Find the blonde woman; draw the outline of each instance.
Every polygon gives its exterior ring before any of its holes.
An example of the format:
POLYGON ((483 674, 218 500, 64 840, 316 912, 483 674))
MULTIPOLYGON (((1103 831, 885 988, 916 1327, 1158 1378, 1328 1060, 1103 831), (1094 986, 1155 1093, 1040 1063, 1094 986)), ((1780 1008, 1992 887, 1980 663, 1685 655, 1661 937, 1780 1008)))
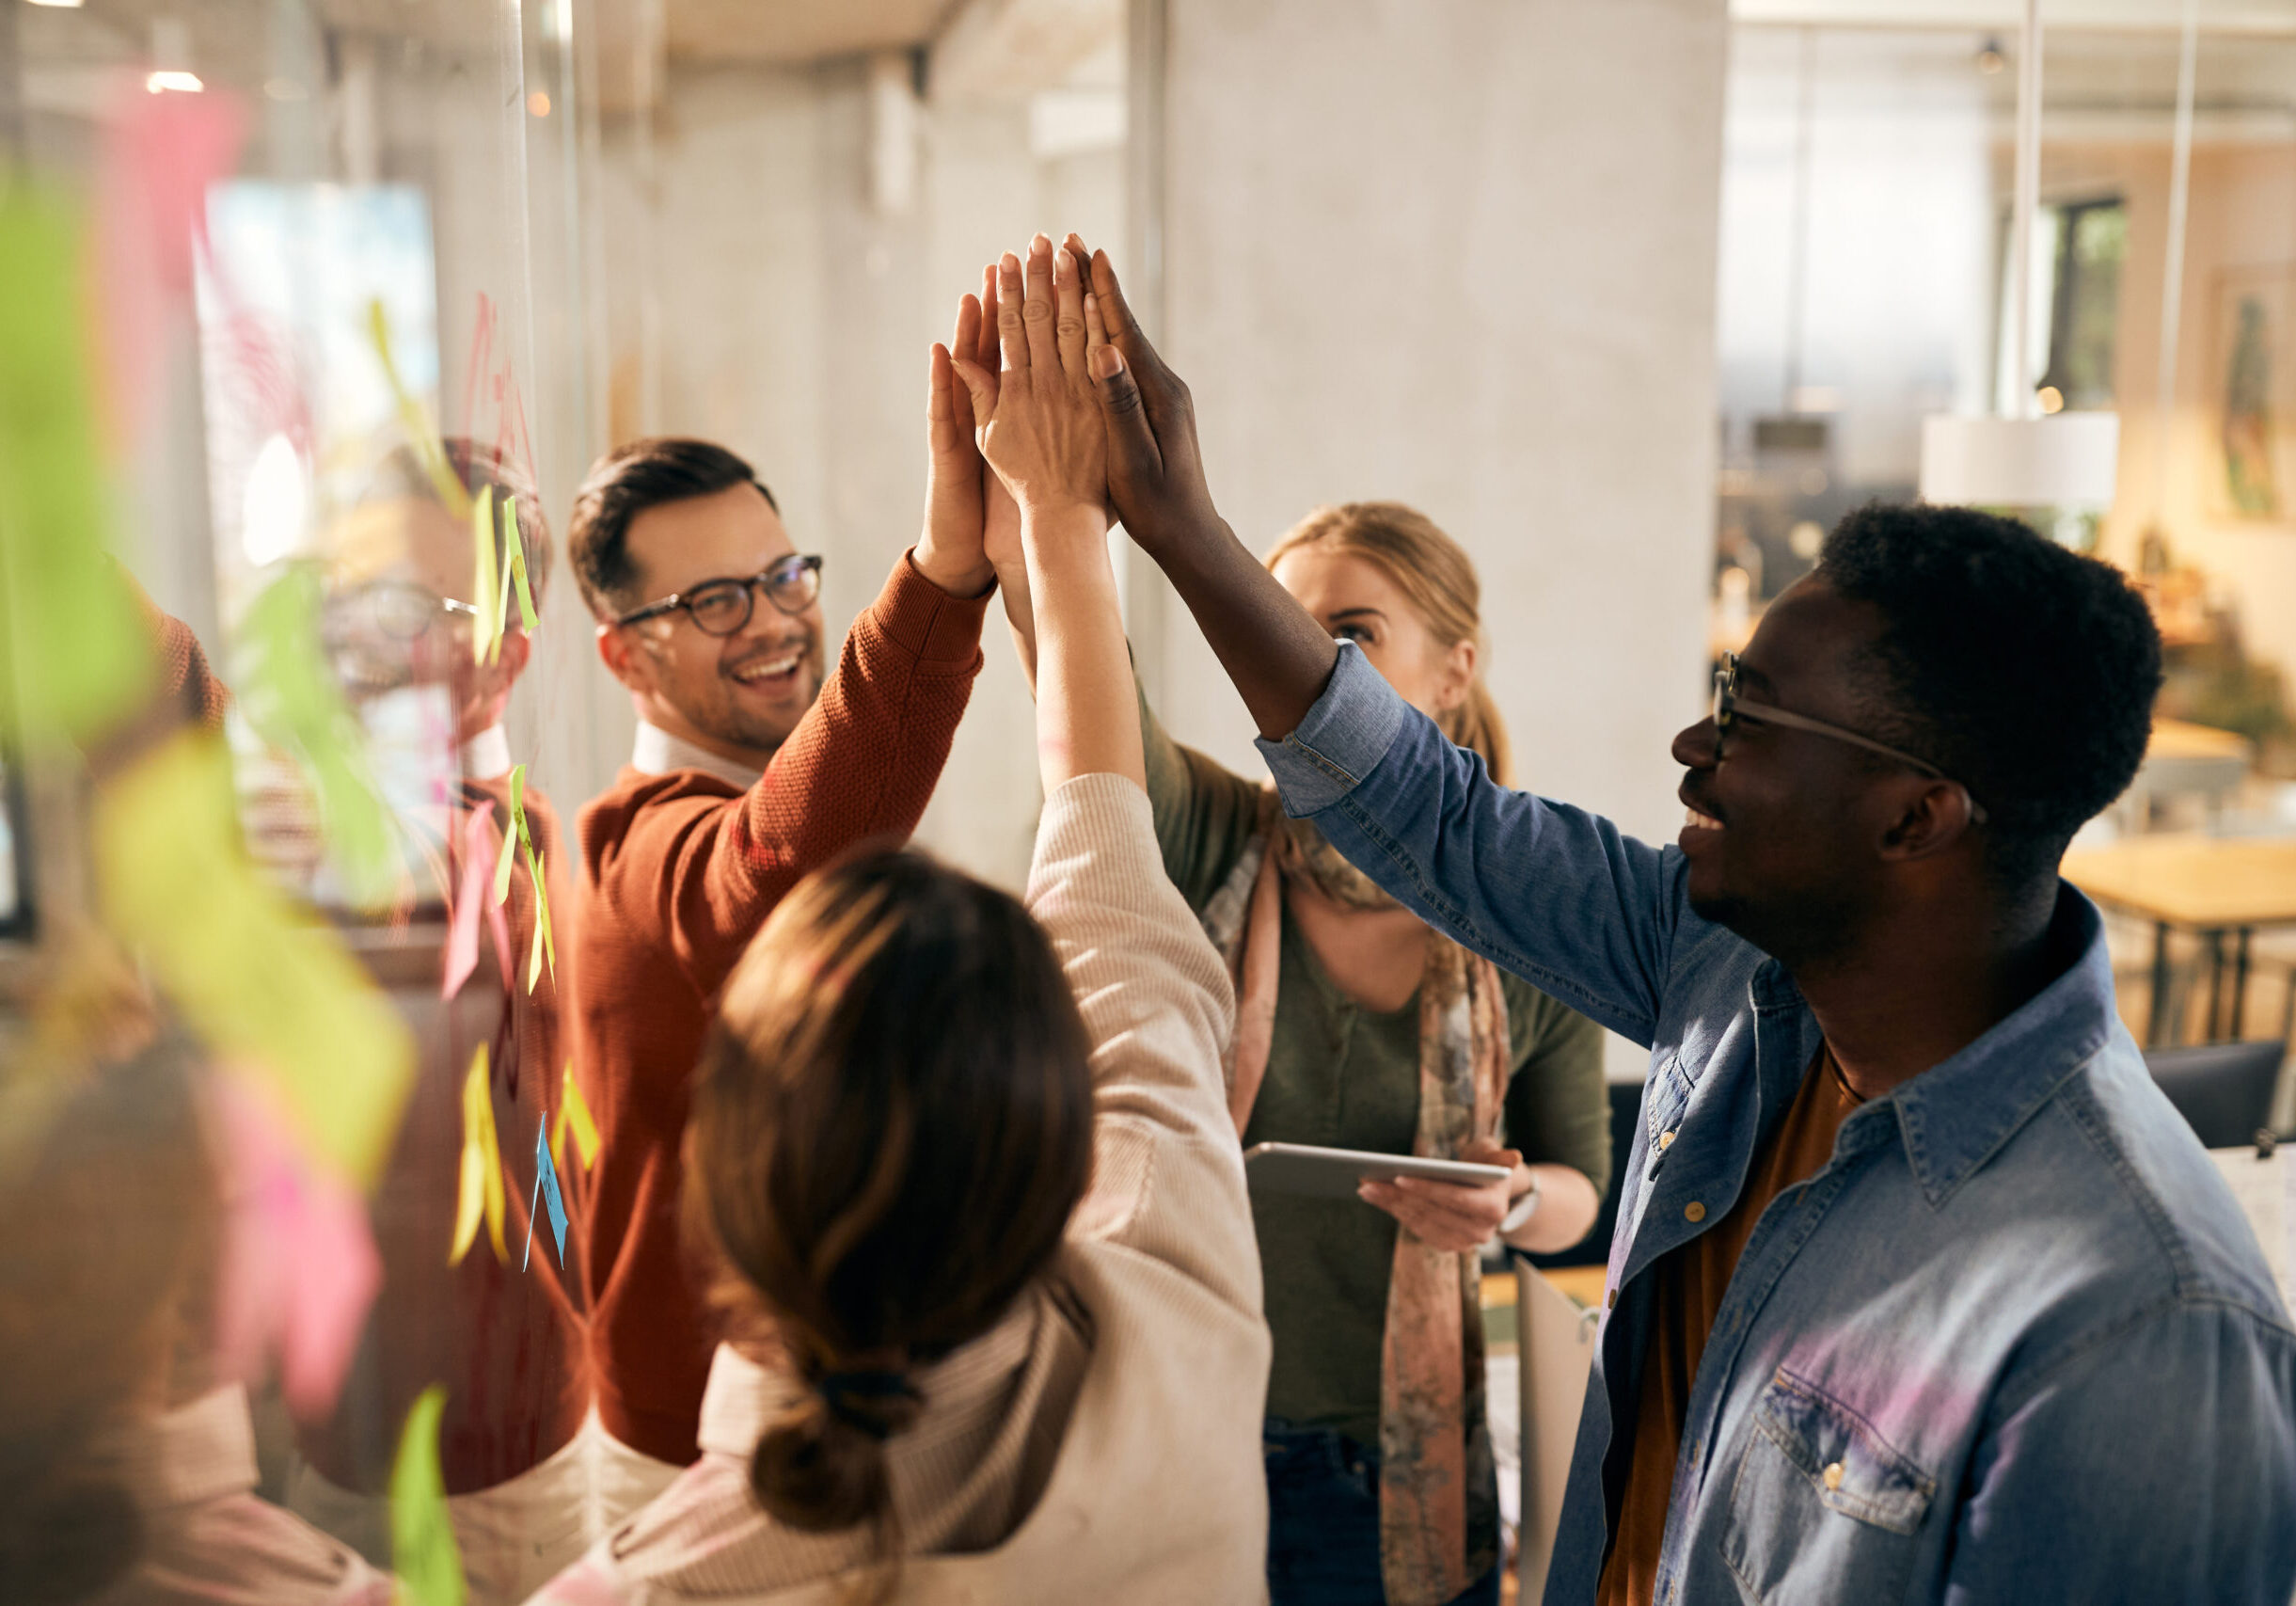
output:
MULTIPOLYGON (((1230 1117, 1243 1145, 1277 1141, 1504 1164, 1510 1180, 1481 1190, 1412 1181, 1363 1185, 1360 1203, 1273 1195, 1252 1197, 1274 1354, 1263 1444, 1270 1504, 1269 1582, 1275 1606, 1496 1601, 1499 1584, 1498 1511, 1482 1384, 1478 1250, 1494 1236, 1531 1252, 1570 1248, 1592 1227, 1608 1177, 1610 1150, 1600 1031, 1591 1021, 1440 935, 1347 863, 1308 821, 1284 819, 1270 790, 1173 741, 1142 701, 1148 787, 1165 867, 1227 960, 1238 989, 1239 1028, 1229 1051, 1230 1117)), ((1482 676, 1478 578, 1465 552, 1426 516, 1400 503, 1360 502, 1316 510, 1275 545, 1266 564, 1330 635, 1353 642, 1399 692, 1506 782, 1508 738, 1482 676)), ((991 543, 1024 663, 1033 628, 1024 573, 991 543)))

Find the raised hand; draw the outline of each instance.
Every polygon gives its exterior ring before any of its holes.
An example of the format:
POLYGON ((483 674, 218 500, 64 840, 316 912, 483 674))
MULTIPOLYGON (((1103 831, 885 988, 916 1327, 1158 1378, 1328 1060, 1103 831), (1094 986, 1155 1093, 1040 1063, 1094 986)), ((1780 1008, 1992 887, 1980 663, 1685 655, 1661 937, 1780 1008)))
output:
POLYGON ((1087 252, 1080 235, 1069 233, 1065 247, 1077 262, 1089 264, 1090 289, 1107 340, 1121 354, 1127 373, 1115 375, 1101 388, 1109 434, 1109 487, 1116 514, 1132 538, 1153 556, 1161 544, 1190 532, 1222 527, 1201 464, 1192 398, 1186 386, 1152 347, 1131 310, 1105 250, 1087 252))
POLYGON ((982 454, 1018 503, 1027 588, 1037 604, 1038 755, 1041 777, 1048 792, 1085 773, 1114 772, 1145 786, 1139 725, 1114 576, 1105 540, 1106 433, 1095 381, 1123 372, 1121 358, 1106 343, 1096 303, 1086 293, 1076 260, 1039 234, 1032 244, 1026 267, 1009 253, 999 264, 996 321, 1005 369, 999 376, 971 358, 955 360, 981 425, 982 454))
MULTIPOLYGON (((913 554, 919 570, 942 589, 957 596, 978 596, 994 579, 993 561, 988 551, 988 495, 996 479, 985 468, 977 445, 971 395, 956 379, 949 349, 937 343, 932 348, 929 368, 927 419, 928 475, 925 529, 913 554)), ((960 354, 977 349, 984 317, 981 304, 967 295, 959 310, 954 343, 960 354)))
POLYGON ((1030 515, 1080 505, 1100 508, 1106 490, 1106 433, 1088 364, 1089 354, 1106 348, 1074 259, 1039 234, 1032 245, 1025 278, 1021 261, 1008 252, 998 266, 996 321, 1005 371, 998 375, 978 361, 960 357, 955 361, 981 426, 981 452, 1021 507, 1024 528, 1030 515))
MULTIPOLYGON (((1190 610, 1265 737, 1278 739, 1295 729, 1328 680, 1338 654, 1335 642, 1238 541, 1212 504, 1197 448, 1192 401, 1185 387, 1149 345, 1126 302, 1104 251, 1091 254, 1094 308, 1119 364, 1095 366, 1098 394, 1106 422, 1109 491, 1129 533, 1158 564, 1190 610)), ((1071 233, 1069 253, 1082 261, 1083 242, 1071 233)))

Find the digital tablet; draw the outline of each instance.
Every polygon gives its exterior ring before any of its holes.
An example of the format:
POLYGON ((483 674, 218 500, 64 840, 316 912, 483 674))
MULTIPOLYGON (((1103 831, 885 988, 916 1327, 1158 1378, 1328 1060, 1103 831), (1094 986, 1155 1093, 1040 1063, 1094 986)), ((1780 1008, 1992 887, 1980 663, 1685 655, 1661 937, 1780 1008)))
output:
POLYGON ((1506 1179, 1512 1173, 1505 1167, 1379 1153, 1263 1141, 1244 1153, 1248 1188, 1255 1192, 1333 1198, 1355 1198, 1358 1184, 1364 1180, 1389 1181, 1405 1176, 1480 1187, 1506 1179))

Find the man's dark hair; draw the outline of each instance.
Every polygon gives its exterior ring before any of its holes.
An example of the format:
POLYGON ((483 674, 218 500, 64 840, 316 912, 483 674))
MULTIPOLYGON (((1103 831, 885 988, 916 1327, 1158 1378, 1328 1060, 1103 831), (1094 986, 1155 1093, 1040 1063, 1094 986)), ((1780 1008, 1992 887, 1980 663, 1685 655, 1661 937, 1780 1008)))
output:
POLYGON ((2144 757, 2162 674, 2160 636, 2144 600, 2118 569, 2047 540, 2019 521, 1965 508, 1876 503, 1845 516, 1822 548, 1816 576, 1845 598, 1871 604, 1885 622, 1861 691, 1870 728, 1965 784, 1990 816, 1991 867, 2001 883, 2017 888, 2053 869, 2071 835, 2124 790, 2144 757))
MULTIPOLYGON (((497 506, 507 501, 514 506, 531 594, 539 607, 553 565, 552 540, 541 499, 532 478, 509 457, 465 436, 446 436, 439 441, 449 467, 471 497, 491 485, 497 506)), ((437 487, 415 450, 403 445, 388 455, 378 468, 367 494, 371 499, 419 498, 439 501, 437 487)), ((494 528, 498 564, 507 561, 498 513, 494 528)))
POLYGON ((747 462, 720 445, 689 437, 648 437, 626 443, 598 459, 575 495, 568 537, 571 564, 583 595, 596 617, 608 621, 646 600, 636 594, 641 579, 625 545, 629 526, 639 515, 655 506, 719 492, 737 485, 752 485, 778 514, 778 502, 747 462))

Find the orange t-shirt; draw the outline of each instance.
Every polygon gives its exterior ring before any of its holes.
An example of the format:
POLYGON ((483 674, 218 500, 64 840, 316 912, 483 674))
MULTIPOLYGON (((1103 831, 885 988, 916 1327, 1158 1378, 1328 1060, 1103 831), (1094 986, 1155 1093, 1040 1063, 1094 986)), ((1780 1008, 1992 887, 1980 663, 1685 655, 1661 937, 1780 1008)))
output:
POLYGON ((1735 1265, 1765 1209, 1780 1193, 1814 1174, 1829 1161, 1842 1121, 1861 1103, 1842 1079, 1829 1051, 1821 1047, 1780 1128, 1754 1155, 1744 1191, 1733 1208, 1702 1234, 1662 1257, 1655 1265, 1655 1305, 1618 1519, 1598 1591, 1599 1606, 1648 1606, 1652 1600, 1692 1381, 1735 1265))

